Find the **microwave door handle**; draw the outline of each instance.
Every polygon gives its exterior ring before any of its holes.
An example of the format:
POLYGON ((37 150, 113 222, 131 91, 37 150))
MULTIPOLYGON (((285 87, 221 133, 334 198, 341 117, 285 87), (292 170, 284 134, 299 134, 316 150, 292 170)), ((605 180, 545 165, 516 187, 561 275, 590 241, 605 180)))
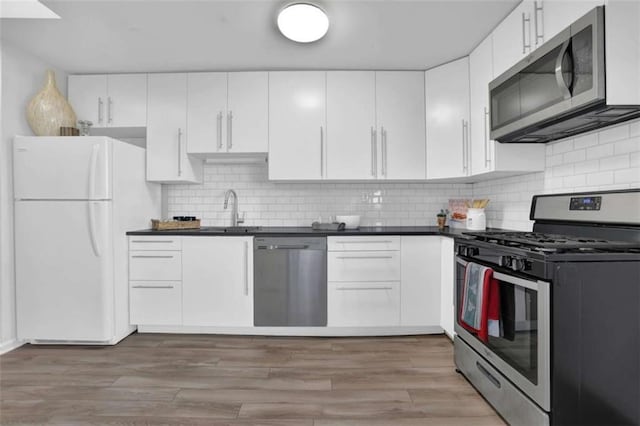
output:
MULTIPOLYGON (((555 71, 556 81, 560 90, 563 95, 564 99, 571 99, 571 81, 568 85, 566 81, 565 82, 564 75, 563 64, 565 56, 569 54, 569 48, 572 40, 568 40, 563 43, 560 52, 556 60, 555 71)), ((573 75, 573 69, 569 70, 573 75)), ((573 68, 573 64, 571 64, 571 68, 573 68)))

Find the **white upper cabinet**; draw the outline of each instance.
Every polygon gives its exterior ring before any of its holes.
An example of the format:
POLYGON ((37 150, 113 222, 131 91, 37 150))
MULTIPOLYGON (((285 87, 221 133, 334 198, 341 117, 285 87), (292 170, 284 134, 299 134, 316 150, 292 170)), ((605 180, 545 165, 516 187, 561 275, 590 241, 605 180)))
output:
POLYGON ((515 64, 532 51, 535 44, 535 33, 534 29, 535 21, 535 6, 533 0, 525 0, 516 7, 493 31, 493 59, 495 76, 498 76, 515 64))
POLYGON ((182 237, 182 255, 183 269, 182 280, 183 326, 228 326, 253 327, 253 237, 182 237))
POLYGON ((187 156, 187 137, 187 74, 181 73, 169 73, 167 74, 150 74, 148 80, 148 109, 147 132, 147 179, 151 181, 174 182, 199 182, 202 178, 202 161, 187 156))
POLYGON ((534 21, 537 38, 536 47, 555 36, 585 14, 595 7, 604 5, 604 0, 542 0, 536 2, 537 9, 537 21, 534 21))
POLYGON ((266 153, 268 149, 268 131, 269 103, 268 72, 233 72, 227 74, 228 80, 227 121, 227 142, 228 152, 237 153, 266 153))
POLYGON ((426 71, 425 76, 426 118, 426 167, 427 179, 455 178, 467 176, 469 171, 469 61, 466 57, 426 71))
POLYGON ((189 153, 203 156, 222 153, 266 153, 268 149, 268 72, 214 72, 212 73, 192 73, 188 75, 188 115, 189 153))
POLYGON ((379 171, 379 176, 386 179, 411 180, 420 180, 425 179, 425 155, 426 151, 425 132, 424 72, 417 71, 378 71, 376 75, 376 105, 378 130, 376 134, 380 153, 378 157, 379 171))
POLYGON ((189 153, 194 154, 221 153, 227 151, 225 122, 227 115, 227 75, 223 72, 213 72, 211 73, 191 73, 187 75, 187 128, 189 136, 189 153))
POLYGON ((147 74, 114 74, 112 75, 71 75, 68 79, 68 98, 79 120, 91 120, 94 127, 146 127, 147 115, 147 74))
POLYGON ((496 142, 490 139, 489 126, 489 99, 488 88, 489 82, 493 79, 491 34, 469 55, 470 83, 470 147, 471 175, 481 175, 486 173, 499 172, 503 174, 517 174, 544 170, 545 164, 545 144, 525 144, 521 143, 509 144, 496 142))
POLYGON ((326 154, 325 134, 326 128, 326 72, 322 71, 269 72, 269 180, 319 180, 325 178, 326 154))
POLYGON ((640 43, 640 1, 616 0, 607 0, 605 12, 605 41, 606 63, 606 89, 607 103, 611 105, 640 105, 640 51, 638 47, 640 43))
POLYGON ((328 71, 327 76, 327 128, 325 133, 327 158, 326 165, 326 175, 327 179, 348 180, 360 180, 373 179, 377 177, 377 161, 376 151, 378 138, 376 136, 376 102, 375 81, 376 73, 372 71, 328 71))
POLYGON ((470 131, 471 173, 476 174, 490 171, 495 143, 489 139, 489 103, 488 86, 493 77, 493 66, 492 59, 493 55, 492 36, 490 35, 469 55, 470 87, 470 131))
POLYGON ((75 112, 78 120, 88 120, 92 122, 94 127, 107 127, 106 113, 107 89, 107 75, 70 75, 68 78, 68 100, 75 112))

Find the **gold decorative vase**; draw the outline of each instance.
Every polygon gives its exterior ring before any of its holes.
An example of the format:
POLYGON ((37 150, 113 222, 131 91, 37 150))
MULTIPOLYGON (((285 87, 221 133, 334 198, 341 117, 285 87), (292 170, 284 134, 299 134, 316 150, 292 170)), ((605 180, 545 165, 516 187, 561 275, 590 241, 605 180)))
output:
POLYGON ((60 127, 75 127, 76 123, 76 115, 72 108, 65 98, 60 92, 56 85, 55 75, 52 70, 48 70, 47 72, 45 85, 42 90, 33 97, 27 108, 27 122, 36 136, 60 136, 60 127))

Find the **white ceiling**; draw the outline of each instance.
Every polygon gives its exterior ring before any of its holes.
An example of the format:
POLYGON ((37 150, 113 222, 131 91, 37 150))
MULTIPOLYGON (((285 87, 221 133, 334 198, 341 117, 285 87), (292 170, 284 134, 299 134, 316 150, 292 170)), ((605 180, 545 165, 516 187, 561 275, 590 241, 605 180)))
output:
POLYGON ((3 19, 1 29, 3 38, 71 73, 196 71, 203 70, 344 69, 426 69, 466 55, 515 7, 519 0, 329 0, 314 2, 325 9, 330 19, 329 33, 319 42, 301 45, 287 40, 277 31, 275 20, 277 12, 290 1, 274 0, 183 0, 179 1, 157 0, 104 1, 90 0, 43 0, 44 4, 63 18, 58 20, 3 19))

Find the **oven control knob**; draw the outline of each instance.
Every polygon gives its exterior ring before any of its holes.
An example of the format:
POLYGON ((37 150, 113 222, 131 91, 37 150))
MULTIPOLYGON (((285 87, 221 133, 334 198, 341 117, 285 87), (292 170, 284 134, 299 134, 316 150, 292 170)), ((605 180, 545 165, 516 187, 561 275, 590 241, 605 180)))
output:
POLYGON ((508 268, 511 267, 512 259, 510 256, 500 256, 499 261, 500 266, 508 268))
POLYGON ((467 252, 467 247, 462 245, 458 246, 458 255, 462 256, 466 256, 467 252))
POLYGON ((477 256, 479 253, 479 249, 476 247, 468 247, 467 250, 467 255, 468 257, 477 256))
POLYGON ((525 261, 524 259, 516 258, 512 261, 512 265, 511 266, 513 271, 523 271, 525 268, 525 261))

